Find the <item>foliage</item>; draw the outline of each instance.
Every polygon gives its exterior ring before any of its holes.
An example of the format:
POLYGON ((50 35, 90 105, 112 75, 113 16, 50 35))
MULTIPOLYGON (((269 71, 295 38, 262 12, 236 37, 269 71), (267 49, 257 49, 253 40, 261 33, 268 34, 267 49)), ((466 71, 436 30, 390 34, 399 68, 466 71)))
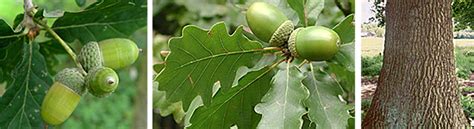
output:
MULTIPOLYGON (((14 24, 8 25, 4 19, 0 20, 0 82, 7 85, 5 93, 0 97, 0 128, 4 128, 8 129, 13 128, 44 128, 44 124, 39 114, 39 108, 49 87, 53 82, 52 77, 56 71, 66 67, 70 67, 74 64, 66 54, 65 49, 56 41, 62 38, 67 39, 70 47, 76 48, 81 46, 80 43, 84 43, 91 40, 97 40, 120 37, 132 38, 133 33, 146 25, 146 2, 142 0, 100 0, 96 2, 87 4, 87 8, 79 9, 75 7, 73 12, 67 11, 62 15, 55 15, 57 18, 50 18, 45 16, 52 16, 51 12, 43 11, 42 5, 47 2, 40 3, 39 9, 35 16, 35 24, 42 27, 39 31, 39 35, 35 38, 30 40, 27 36, 28 32, 32 32, 30 27, 19 32, 13 31, 19 23, 23 20, 23 14, 17 15, 14 24), (61 36, 55 38, 51 33, 46 31, 50 24, 45 24, 44 21, 53 22, 53 30, 61 36), (123 17, 135 16, 135 19, 142 19, 139 21, 129 22, 123 17), (122 23, 119 25, 127 27, 111 27, 117 25, 114 23, 122 23), (125 11, 118 14, 117 10, 125 11), (123 33, 112 33, 112 31, 117 32, 125 32, 123 33), (145 14, 139 16, 137 12, 145 14), (116 18, 105 18, 111 16, 116 18), (104 19, 99 19, 101 15, 104 19), (92 11, 94 15, 90 15, 92 11)), ((119 88, 117 92, 125 94, 111 96, 101 101, 89 96, 84 96, 82 101, 77 110, 72 116, 70 120, 63 125, 66 126, 74 126, 86 128, 114 128, 119 123, 123 123, 124 127, 129 127, 132 121, 130 109, 133 101, 122 102, 125 99, 132 99, 136 88, 119 88), (77 124, 81 122, 87 122, 87 124, 77 124), (122 118, 128 122, 121 121, 122 118), (76 125, 89 125, 87 126, 78 126, 76 125), (112 108, 117 110, 108 110, 112 108), (110 121, 101 121, 105 119, 110 121)), ((127 85, 135 85, 134 81, 137 77, 129 76, 125 76, 119 79, 124 80, 120 87, 127 85)), ((126 75, 130 74, 128 70, 119 72, 126 75)), ((140 40, 139 46, 143 46, 143 40, 140 40)), ((73 5, 64 5, 64 7, 69 7, 73 5)), ((71 2, 63 2, 66 4, 71 2)))
POLYGON ((377 22, 377 26, 381 27, 384 26, 385 26, 385 7, 386 1, 384 0, 374 0, 373 3, 372 8, 371 6, 371 11, 375 13, 375 16, 370 18, 368 19, 373 22, 377 22))
POLYGON ((460 0, 455 0, 452 5, 454 23, 455 25, 455 30, 461 30, 469 28, 474 29, 474 2, 471 1, 469 2, 464 1, 460 0))
MULTIPOLYGON (((252 35, 244 32, 244 27, 238 26, 229 31, 224 23, 220 22, 213 25, 208 31, 191 24, 183 28, 181 37, 169 39, 169 47, 170 53, 165 58, 163 63, 159 63, 154 66, 157 73, 154 84, 159 84, 153 94, 166 94, 165 100, 157 95, 155 99, 159 99, 163 101, 154 103, 154 107, 165 111, 169 109, 166 105, 172 105, 177 102, 181 102, 185 113, 184 125, 189 128, 228 128, 235 126, 242 128, 253 128, 257 127, 264 128, 280 127, 293 128, 304 128, 316 125, 320 128, 340 128, 353 127, 353 117, 348 111, 353 110, 354 100, 354 42, 353 15, 349 15, 333 28, 341 37, 344 42, 335 58, 329 61, 305 63, 298 67, 302 60, 296 59, 290 63, 285 61, 283 57, 277 55, 278 49, 266 47, 268 44, 247 39, 252 35)), ((278 6, 288 15, 292 9, 296 8, 298 4, 294 3, 292 8, 278 6)), ((294 22, 301 21, 296 17, 290 17, 294 22)), ((180 117, 178 112, 174 112, 175 117, 180 117)), ((313 17, 318 17, 316 14, 304 18, 313 17)), ((271 4, 282 5, 276 2, 271 4)), ((308 4, 314 6, 318 4, 308 4)))
MULTIPOLYGON (((461 30, 466 29, 469 27, 474 30, 474 2, 473 2, 469 0, 453 0, 452 7, 452 13, 455 24, 454 23, 455 29, 456 30, 461 30)), ((373 22, 377 22, 377 25, 383 27, 381 26, 385 26, 385 10, 386 0, 373 0, 373 4, 371 10, 371 11, 375 13, 375 16, 370 18, 369 20, 373 22)))
POLYGON ((458 77, 461 78, 465 79, 469 79, 469 78, 471 74, 474 70, 474 57, 473 55, 469 55, 469 50, 472 50, 469 48, 456 48, 455 54, 456 66, 456 72, 458 77))
POLYGON ((469 93, 474 92, 474 87, 468 86, 464 87, 462 89, 463 92, 468 92, 469 93))
POLYGON ((376 56, 368 56, 362 57, 362 76, 378 76, 382 67, 383 61, 383 56, 380 54, 376 56))
POLYGON ((474 119, 474 100, 469 96, 461 96, 461 99, 460 99, 463 109, 464 113, 467 119, 468 118, 474 119))
POLYGON ((361 117, 362 121, 364 117, 365 119, 365 116, 368 110, 370 109, 371 103, 372 102, 371 99, 363 99, 361 103, 361 110, 362 114, 361 117))
POLYGON ((366 35, 368 36, 383 37, 384 37, 385 33, 385 28, 382 26, 378 26, 377 24, 373 24, 374 23, 370 24, 362 24, 362 28, 361 26, 362 31, 361 32, 371 33, 373 35, 366 35))

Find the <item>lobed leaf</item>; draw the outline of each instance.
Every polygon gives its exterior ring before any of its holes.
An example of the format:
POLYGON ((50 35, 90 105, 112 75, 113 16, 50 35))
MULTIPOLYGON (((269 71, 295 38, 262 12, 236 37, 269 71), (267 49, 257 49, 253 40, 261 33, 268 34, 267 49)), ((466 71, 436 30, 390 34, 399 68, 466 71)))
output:
POLYGON ((165 67, 158 75, 156 79, 160 84, 159 90, 166 91, 166 98, 171 102, 182 101, 184 110, 187 110, 190 103, 198 95, 202 97, 204 105, 209 105, 211 102, 213 84, 219 80, 221 86, 220 90, 224 92, 230 89, 238 68, 243 66, 248 67, 252 67, 255 62, 262 56, 262 51, 266 51, 260 43, 248 40, 242 33, 243 31, 242 26, 238 27, 233 35, 228 35, 224 23, 217 23, 208 31, 204 30, 192 25, 186 26, 183 30, 183 36, 178 38, 173 38, 169 40, 170 53, 165 61, 165 67))
POLYGON ((127 38, 137 30, 145 26, 146 26, 147 16, 146 7, 136 2, 140 2, 142 1, 118 0, 101 0, 89 6, 86 10, 79 12, 65 12, 63 17, 58 18, 53 24, 52 29, 62 38, 67 42, 72 42, 77 39, 82 43, 86 43, 90 41, 99 41, 111 38, 127 38))
POLYGON ((333 29, 338 34, 341 39, 342 44, 344 44, 354 42, 355 37, 355 33, 354 20, 354 14, 351 14, 346 17, 341 22, 336 25, 333 29))
POLYGON ((257 124, 261 117, 260 115, 254 112, 254 106, 258 104, 260 100, 267 92, 270 87, 271 78, 274 74, 272 67, 266 67, 256 71, 249 72, 245 75, 239 80, 237 85, 233 87, 227 92, 219 91, 217 93, 213 98, 212 103, 208 106, 201 106, 195 110, 191 119, 192 125, 188 128, 197 129, 210 129, 216 128, 222 129, 229 128, 234 125, 237 125, 238 128, 242 128, 246 129, 255 128, 257 124))
POLYGON ((17 33, 14 32, 11 28, 4 20, 0 20, 0 82, 9 82, 13 79, 10 75, 13 70, 16 66, 17 64, 20 60, 21 53, 18 51, 22 51, 23 43, 25 39, 25 34, 17 33))
POLYGON ((323 0, 287 0, 287 1, 289 5, 298 15, 300 21, 299 23, 304 26, 311 26, 315 25, 320 13, 324 9, 324 5, 325 1, 323 0))
POLYGON ((353 108, 354 92, 355 75, 354 70, 354 43, 342 45, 340 50, 334 58, 333 60, 326 62, 315 62, 308 65, 308 70, 305 74, 307 77, 303 80, 303 84, 310 90, 310 96, 305 102, 305 104, 308 109, 308 116, 311 121, 316 124, 316 128, 324 129, 329 128, 345 128, 351 125, 347 122, 352 118, 348 111, 353 108))
POLYGON ((303 86, 302 81, 304 79, 304 75, 299 71, 297 67, 292 64, 286 63, 279 65, 285 68, 279 70, 273 78, 272 81, 272 86, 266 95, 262 98, 262 102, 255 107, 255 111, 260 114, 262 114, 262 120, 258 123, 258 128, 267 129, 292 129, 301 128, 303 124, 302 116, 307 112, 302 102, 308 97, 309 93, 307 89, 303 86))
POLYGON ((22 53, 21 60, 16 66, 12 73, 12 77, 14 78, 13 82, 9 83, 5 93, 0 99, 0 122, 0 128, 6 129, 10 129, 43 128, 43 123, 39 113, 42 102, 47 90, 52 83, 52 79, 47 70, 46 61, 39 51, 39 45, 36 43, 27 43, 26 38, 23 38, 23 43, 21 43, 23 47, 20 53, 22 53))

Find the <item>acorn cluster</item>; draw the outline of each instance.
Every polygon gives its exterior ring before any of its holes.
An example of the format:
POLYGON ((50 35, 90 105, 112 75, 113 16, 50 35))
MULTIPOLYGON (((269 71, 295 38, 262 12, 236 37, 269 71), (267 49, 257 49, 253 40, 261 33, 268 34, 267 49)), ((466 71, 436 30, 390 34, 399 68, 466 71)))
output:
POLYGON ((58 125, 64 122, 69 117, 76 107, 79 102, 82 95, 88 92, 95 96, 100 98, 108 96, 114 92, 119 83, 119 78, 115 70, 128 66, 134 63, 138 57, 139 50, 135 43, 129 39, 117 38, 109 39, 98 42, 90 42, 83 46, 78 56, 78 59, 86 73, 82 72, 82 68, 66 68, 57 73, 54 77, 55 81, 48 91, 41 106, 41 115, 43 120, 50 125, 58 125))
POLYGON ((247 24, 255 36, 262 41, 270 43, 270 46, 283 48, 289 51, 291 57, 300 58, 312 61, 322 61, 331 59, 336 54, 338 50, 340 39, 337 33, 331 29, 321 26, 313 26, 294 29, 295 27, 291 21, 279 10, 275 6, 262 2, 254 2, 248 9, 246 15, 247 24))

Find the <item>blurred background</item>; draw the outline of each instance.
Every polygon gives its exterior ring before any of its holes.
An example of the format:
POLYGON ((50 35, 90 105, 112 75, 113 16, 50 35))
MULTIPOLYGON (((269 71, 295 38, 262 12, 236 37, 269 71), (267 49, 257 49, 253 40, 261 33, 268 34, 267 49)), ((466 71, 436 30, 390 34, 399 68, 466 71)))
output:
MULTIPOLYGON (((137 31, 129 38, 135 41, 138 47, 143 50, 134 64, 126 68, 116 71, 120 78, 120 83, 116 91, 110 96, 103 98, 98 98, 88 94, 83 95, 78 106, 69 119, 59 126, 54 128, 75 129, 142 129, 146 128, 147 111, 146 113, 147 84, 146 80, 147 72, 146 63, 147 65, 146 50, 146 26, 137 31)), ((77 5, 74 0, 32 0, 39 8, 44 8, 47 13, 51 15, 61 14, 62 11, 80 11, 97 0, 86 0, 87 5, 82 8, 77 5)), ((55 75, 56 73, 64 68, 73 67, 75 66, 71 59, 61 47, 57 49, 47 49, 53 51, 41 51, 48 63, 48 69, 51 75, 55 75)), ((0 0, 0 19, 4 20, 12 27, 14 19, 18 14, 23 13, 23 0, 0 0)), ((82 45, 77 41, 69 44, 77 54, 82 45)), ((0 81, 0 97, 5 91, 6 83, 0 81)), ((40 47, 51 47, 48 42, 40 43, 40 47)), ((48 24, 51 25, 55 19, 48 19, 48 24)), ((38 39, 45 38, 40 36, 38 39)))
MULTIPOLYGON (((246 23, 245 12, 249 5, 256 1, 263 1, 261 0, 154 0, 153 5, 153 30, 154 34, 153 49, 153 64, 159 63, 163 61, 162 57, 160 55, 160 51, 164 51, 169 50, 167 43, 170 38, 180 36, 182 28, 187 25, 196 25, 207 30, 213 25, 218 22, 224 21, 230 33, 232 33, 239 25, 244 25, 244 29, 247 33, 251 32, 246 23)), ((180 106, 174 106, 178 103, 169 106, 175 109, 168 108, 166 111, 159 111, 156 107, 160 106, 159 102, 154 103, 153 124, 153 129, 170 129, 183 128, 184 124, 188 123, 189 118, 185 116, 180 106), (165 115, 161 116, 160 112, 165 115)), ((354 6, 348 4, 349 0, 325 0, 324 9, 320 15, 316 25, 331 27, 335 25, 342 20, 345 16, 344 12, 354 12, 354 6)), ((153 94, 154 98, 155 102, 164 96, 153 94)), ((246 35, 252 40, 259 40, 250 34, 246 35)), ((298 17, 291 17, 287 14, 290 19, 298 17)), ((310 2, 319 2, 317 0, 310 2)))

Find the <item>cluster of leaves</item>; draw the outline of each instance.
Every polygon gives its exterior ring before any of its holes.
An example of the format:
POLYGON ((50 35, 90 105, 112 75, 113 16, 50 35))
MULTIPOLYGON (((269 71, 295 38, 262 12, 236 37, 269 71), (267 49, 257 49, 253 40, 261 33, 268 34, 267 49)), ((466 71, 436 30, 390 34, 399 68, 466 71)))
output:
POLYGON ((474 29, 474 2, 471 1, 455 0, 452 5, 453 15, 453 16, 455 23, 455 30, 461 30, 469 28, 474 29))
POLYGON ((377 25, 378 24, 371 23, 367 23, 369 24, 362 24, 361 27, 361 32, 364 32, 371 33, 371 35, 367 35, 367 36, 384 37, 385 33, 385 28, 377 25))
POLYGON ((471 48, 456 48, 455 54, 456 64, 456 72, 458 77, 461 78, 465 79, 469 79, 469 78, 471 74, 474 70, 474 55, 471 48), (470 50, 472 51, 469 51, 470 50))
MULTIPOLYGON (((474 64, 474 56, 471 54, 470 56, 469 48, 466 49, 458 48, 457 47, 455 55, 456 65, 457 71, 456 69, 457 77, 465 79, 468 79, 473 71, 474 71, 474 67, 472 67, 474 64)), ((378 55, 376 56, 372 56, 362 57, 362 76, 378 76, 382 67, 383 61, 383 57, 382 55, 378 55)))
MULTIPOLYGON (((178 122, 183 121, 185 126, 191 128, 228 128, 235 126, 242 128, 254 128, 258 127, 267 128, 304 128, 308 127, 327 128, 350 128, 354 126, 354 119, 350 112, 354 107, 354 34, 353 15, 350 15, 333 28, 340 36, 343 43, 339 52, 334 59, 328 61, 307 63, 300 66, 302 60, 297 59, 290 63, 286 62, 279 51, 266 47, 266 43, 249 40, 244 31, 242 26, 238 26, 230 36, 224 23, 214 24, 208 31, 193 25, 186 26, 182 31, 182 36, 169 40, 170 54, 165 56, 164 62, 156 64, 154 67, 157 74, 154 87, 154 107, 159 109, 162 114, 173 114, 178 122)), ((300 3, 296 1, 282 1, 270 4, 279 5, 291 5, 281 10, 295 10, 298 15, 288 15, 292 20, 302 26, 316 24, 316 20, 324 4, 316 2, 306 3, 300 3), (304 15, 304 10, 314 13, 311 15, 304 15), (313 20, 300 20, 300 18, 313 20), (292 16, 297 16, 293 20, 292 16)))
MULTIPOLYGON (((467 29, 469 26, 472 30, 474 27, 474 2, 471 0, 453 0, 452 6, 453 16, 455 24, 455 30, 460 30, 467 29)), ((373 22, 377 22, 379 27, 380 26, 385 26, 385 10, 386 0, 374 0, 372 6, 371 11, 375 13, 375 16, 371 17, 369 20, 373 22)))
POLYGON ((372 76, 370 77, 378 76, 382 67, 383 61, 383 56, 379 54, 380 55, 372 56, 368 56, 362 57, 362 68, 361 72, 362 76, 372 76))
MULTIPOLYGON (((13 26, 9 26, 4 20, 0 20, 0 82, 7 84, 5 93, 0 97, 0 128, 43 128, 44 124, 39 113, 40 106, 49 86, 53 83, 52 76, 56 73, 52 70, 65 65, 59 63, 58 55, 64 55, 65 51, 50 34, 42 31, 36 39, 30 41, 26 35, 26 32, 15 32, 13 28, 17 28, 23 19, 23 13, 17 16, 13 26)), ((76 12, 66 12, 55 19, 51 28, 63 39, 69 43, 77 42, 84 43, 91 41, 98 41, 110 38, 127 38, 138 29, 143 28, 146 24, 146 0, 100 0, 91 4, 83 10, 76 12)), ((41 8, 35 16, 36 19, 40 20, 47 19, 41 8)), ((107 110, 101 107, 97 109, 107 110)), ((70 62, 69 64, 75 64, 70 62)))

